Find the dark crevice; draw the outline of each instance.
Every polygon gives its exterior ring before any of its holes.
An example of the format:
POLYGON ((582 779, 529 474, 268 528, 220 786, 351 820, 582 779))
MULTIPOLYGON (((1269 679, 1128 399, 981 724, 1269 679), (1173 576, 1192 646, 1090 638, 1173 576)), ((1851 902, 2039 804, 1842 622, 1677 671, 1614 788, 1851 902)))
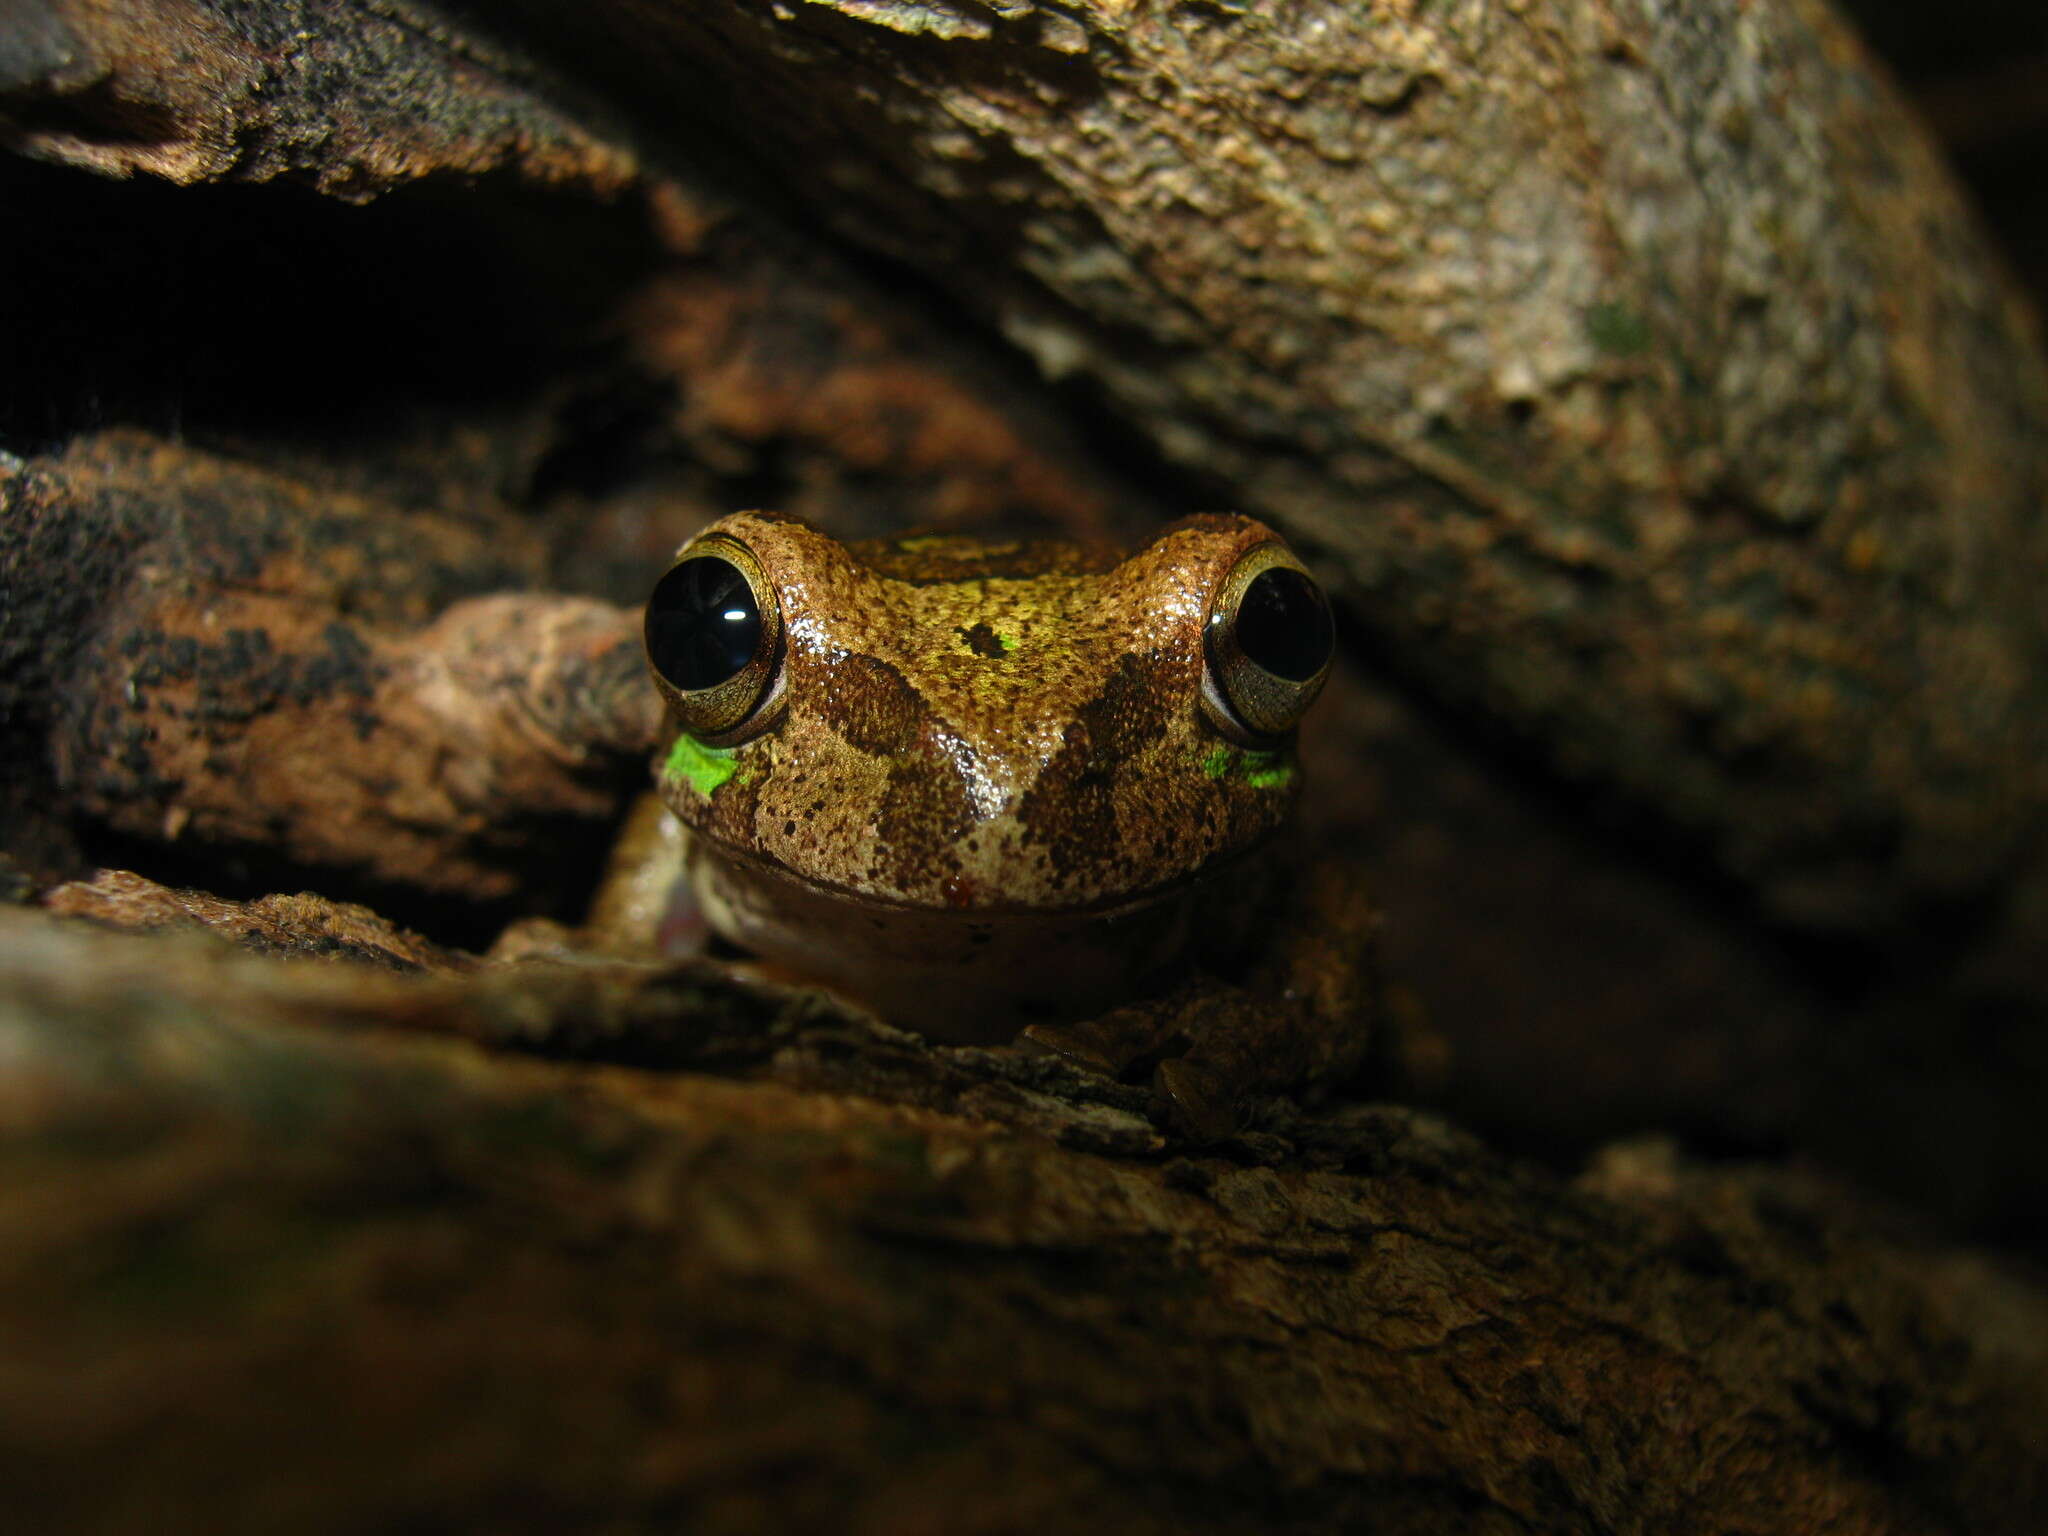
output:
POLYGON ((124 424, 178 437, 377 443, 437 418, 488 417, 512 408, 605 356, 611 308, 657 252, 634 215, 505 179, 423 181, 367 206, 351 206, 291 185, 174 187, 144 179, 116 183, 73 170, 0 161, 0 191, 19 234, 0 249, 0 325, 15 361, 0 381, 0 445, 24 456, 56 446, 78 431, 124 424))
MULTIPOLYGON (((59 451, 80 434, 126 426, 371 492, 402 508, 502 496, 514 501, 576 490, 598 495, 646 446, 667 387, 618 378, 611 317, 661 252, 632 203, 609 207, 502 177, 417 183, 363 207, 290 185, 173 187, 144 177, 120 183, 71 169, 0 160, 0 188, 17 234, 0 248, 0 333, 9 339, 9 366, 0 372, 0 447, 24 458, 59 451), (533 430, 566 390, 571 394, 557 432, 533 430), (466 462, 445 449, 461 439, 473 444, 466 462), (576 397, 577 379, 607 379, 576 397)), ((45 878, 104 864, 236 899, 304 889, 364 903, 444 944, 480 948, 511 915, 581 916, 606 843, 585 824, 494 828, 508 869, 548 872, 505 902, 473 902, 296 864, 267 848, 177 845, 67 823, 43 762, 44 711, 17 687, 6 719, 8 768, 0 776, 0 809, 9 848, 45 878)), ((51 594, 76 608, 0 626, 0 654, 19 641, 46 675, 123 573, 120 558, 98 583, 51 594)), ((82 551, 120 555, 84 510, 72 510, 82 551)), ((461 574, 458 589, 490 578, 483 568, 461 574)), ((16 531, 49 541, 54 523, 16 531)))
POLYGON ((523 878, 515 894, 490 901, 435 892, 402 882, 367 878, 347 870, 301 863, 272 847, 245 843, 164 842, 93 825, 78 828, 78 847, 87 867, 130 870, 168 887, 194 889, 235 902, 308 891, 334 901, 358 903, 440 945, 475 952, 485 951, 507 923, 519 917, 540 916, 575 925, 583 919, 618 828, 567 819, 496 828, 495 835, 506 848, 506 868, 546 873, 546 879, 523 878))
POLYGON ((111 82, 101 81, 71 93, 14 99, 9 114, 15 127, 25 132, 69 137, 96 146, 134 150, 165 146, 188 137, 176 116, 162 104, 122 97, 111 82))
POLYGON ((677 381, 628 372, 603 375, 586 391, 566 399, 554 413, 555 440, 535 465, 525 488, 526 497, 533 505, 545 505, 567 495, 597 501, 632 486, 665 461, 683 462, 674 444, 671 423, 677 408, 677 381))

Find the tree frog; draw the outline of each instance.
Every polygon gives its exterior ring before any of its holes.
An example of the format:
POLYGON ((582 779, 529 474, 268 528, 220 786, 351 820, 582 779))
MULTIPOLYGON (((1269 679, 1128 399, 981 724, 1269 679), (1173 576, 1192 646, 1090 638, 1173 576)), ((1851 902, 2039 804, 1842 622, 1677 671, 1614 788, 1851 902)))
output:
POLYGON ((941 1041, 982 1044, 1021 1038, 1105 1073, 1151 1062, 1163 1112, 1187 1131, 1224 1132, 1242 1094, 1338 1080, 1360 1065, 1372 1025, 1371 908, 1340 875, 1300 873, 1290 835, 1301 784, 1294 729, 1324 684, 1334 654, 1331 610, 1312 576, 1274 531, 1247 516, 1209 514, 1179 520, 1134 554, 1064 540, 923 534, 845 544, 790 516, 746 511, 721 519, 685 545, 655 587, 644 616, 647 655, 673 734, 657 765, 658 791, 682 830, 682 859, 702 917, 729 942, 941 1041))

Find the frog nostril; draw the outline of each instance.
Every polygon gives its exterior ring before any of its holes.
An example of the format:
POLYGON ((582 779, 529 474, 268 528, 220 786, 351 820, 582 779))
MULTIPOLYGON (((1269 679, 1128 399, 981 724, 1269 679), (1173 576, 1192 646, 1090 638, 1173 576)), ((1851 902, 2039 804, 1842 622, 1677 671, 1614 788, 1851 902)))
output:
POLYGON ((965 646, 974 654, 987 660, 1001 660, 1009 654, 1010 645, 987 621, 980 621, 971 626, 962 626, 957 632, 965 646))

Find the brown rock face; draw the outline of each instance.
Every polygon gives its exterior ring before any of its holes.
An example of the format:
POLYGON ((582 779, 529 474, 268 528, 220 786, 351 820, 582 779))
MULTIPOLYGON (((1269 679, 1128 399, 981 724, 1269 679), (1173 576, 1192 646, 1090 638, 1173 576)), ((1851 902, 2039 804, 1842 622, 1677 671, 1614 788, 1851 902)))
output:
MULTIPOLYGON (((0 1489, 33 1529, 866 1529, 2034 1531, 2048 1526, 2039 1426, 2048 1316, 2036 1279, 1956 1240, 2038 1247, 2048 1069, 2048 631, 2044 376, 2034 323, 1901 92, 1818 0, 1133 5, 1122 0, 811 0, 787 6, 16 0, 0 35, 0 1040, 0 1489), (1280 526, 1338 598, 1348 664, 1305 743, 1312 838, 1373 877, 1397 1013, 1440 1051, 1440 1105, 1258 1103, 1243 1134, 1194 1146, 1150 1123, 1142 1090, 1004 1049, 943 1048, 709 963, 661 971, 566 958, 546 923, 479 960, 507 917, 577 917, 657 727, 637 660, 637 607, 668 553, 709 518, 748 506, 798 513, 845 537, 967 526, 1141 544, 1171 516, 1228 507, 1280 526)), ((1994 0, 1961 0, 1932 21, 1868 16, 1990 207, 2038 210, 2040 36, 1994 0)))

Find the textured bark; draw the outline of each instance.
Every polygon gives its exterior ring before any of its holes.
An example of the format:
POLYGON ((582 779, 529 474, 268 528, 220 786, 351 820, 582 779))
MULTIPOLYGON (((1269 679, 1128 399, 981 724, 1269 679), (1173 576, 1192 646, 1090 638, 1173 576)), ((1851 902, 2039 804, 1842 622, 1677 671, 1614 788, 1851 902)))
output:
MULTIPOLYGON (((917 270, 1071 387, 1085 385, 1191 489, 1279 518, 1341 562, 1363 621, 1432 693, 1513 732, 1562 777, 1615 796, 1676 845, 1705 852, 1772 915, 1804 925, 1861 931, 1914 921, 1925 904, 1993 890, 2033 845, 2044 794, 2044 622, 2026 573, 2040 564, 2044 381, 2031 329, 1910 117, 1825 7, 1803 0, 1740 8, 1699 0, 1512 7, 982 5, 586 7, 564 32, 553 8, 478 14, 525 35, 488 43, 417 4, 399 21, 338 6, 55 8, 15 41, 16 147, 104 170, 247 182, 291 174, 355 197, 431 172, 512 169, 532 181, 616 195, 690 124, 702 159, 770 164, 807 211, 917 270)), ((832 395, 811 394, 813 439, 843 452, 832 395)))
POLYGON ((1986 1263, 1877 1228, 1826 1187, 1782 1173, 1690 1170, 1653 1145, 1614 1150, 1574 1187, 1514 1165, 1423 1114, 1382 1106, 1309 1117, 1277 1102, 1236 1142, 1207 1151, 1164 1143, 1126 1090, 1008 1051, 941 1050, 712 973, 608 973, 527 965, 461 982, 365 978, 333 965, 246 961, 211 948, 98 934, 0 912, 0 1046, 10 1067, 0 1106, 0 1461, 14 1518, 37 1528, 345 1531, 430 1526, 1007 1531, 1079 1523, 1134 1530, 2023 1531, 2048 1518, 2038 1426, 2048 1406, 2048 1300, 1986 1263))
MULTIPOLYGON (((635 619, 585 602, 448 606, 510 588, 569 585, 639 603, 651 572, 698 524, 748 501, 829 516, 842 531, 1014 519, 1104 536, 1134 524, 1052 417, 906 307, 872 303, 846 265, 805 251, 703 189, 645 174, 623 132, 586 101, 573 122, 500 55, 454 36, 339 7, 77 7, 10 35, 0 137, 34 158, 196 184, 185 198, 5 165, 0 184, 42 232, 0 256, 0 326, 25 364, 0 380, 0 428, 21 456, 0 455, 1 717, 20 746, 4 762, 11 843, 53 874, 80 872, 66 823, 244 864, 250 882, 300 869, 420 913, 422 897, 576 914, 600 852, 590 823, 614 816, 651 742, 654 703, 640 686, 635 619), (292 196, 285 178, 347 201, 409 190, 359 211, 292 196), (452 199, 437 190, 458 175, 490 178, 452 199)), ((448 932, 477 941, 476 919, 457 917, 448 932)))
POLYGON ((1925 1213, 2038 1246, 2047 881, 2024 875, 2041 787, 2041 386, 2030 333, 1912 127, 1826 14, 1781 4, 731 5, 480 8, 71 0, 9 7, 0 32, 0 139, 0 193, 32 237, 0 244, 0 751, 1 891, 101 925, 204 929, 291 965, 0 915, 0 1487, 39 1528, 840 1528, 2032 1530, 2047 1524, 2040 1436, 2048 1309, 2037 1288, 1785 1166, 1693 1167, 1654 1141, 1613 1148, 1570 1184, 1410 1109, 1263 1105, 1250 1133, 1214 1149, 1162 1143, 1138 1091, 1007 1052, 945 1051, 724 974, 488 964, 393 925, 479 946, 507 911, 572 913, 647 726, 628 684, 631 617, 572 591, 627 604, 697 519, 764 502, 855 532, 990 520, 1113 535, 1203 503, 1267 512, 1318 545, 1381 672, 1334 688, 1311 742, 1315 837, 1375 871, 1395 977, 1454 1046, 1452 1103, 1479 1133, 1572 1160, 1616 1130, 1657 1126, 1717 1148, 1790 1148, 1907 1196, 1925 1213), (1733 906, 1883 941, 1832 966, 1762 939, 1733 906), (1616 824, 1712 859, 1640 863, 1602 839, 1616 824), (1517 777, 1532 758, 1585 795, 1558 797, 1517 777))
MULTIPOLYGON (((9 33, 0 129, 18 150, 137 177, 123 184, 7 163, 0 182, 39 235, 1 250, 0 323, 29 365, 0 375, 0 414, 21 460, 1 460, 0 706, 11 740, 0 766, 10 847, 52 878, 111 861, 238 893, 311 885, 371 899, 448 940, 481 945, 508 909, 574 915, 597 853, 589 817, 609 813, 633 766, 568 740, 537 804, 524 771, 435 755, 399 763, 426 818, 380 816, 350 764, 364 710, 320 649, 335 604, 348 643, 438 660, 419 628, 452 600, 540 580, 629 602, 694 521, 758 501, 822 518, 842 532, 1005 519, 1113 533, 1202 501, 1252 497, 1251 483, 1120 478, 1060 423, 1073 395, 1037 396, 922 290, 891 290, 749 204, 775 190, 755 165, 718 192, 686 160, 721 158, 753 100, 694 135, 678 116, 719 93, 673 88, 691 70, 760 67, 762 52, 679 57, 659 39, 718 13, 591 12, 541 67, 517 45, 340 6, 164 7, 153 31, 134 8, 64 5, 9 33), (195 679, 193 636, 149 617, 177 591, 292 618, 275 652, 195 679), (282 663, 336 695, 268 719, 282 663), (609 35, 635 44, 578 92, 560 78, 609 35), (336 542, 375 529, 373 580, 335 573, 336 542), (241 741, 238 717, 316 774, 301 777, 241 741), (268 788, 244 802, 235 762, 268 766, 268 788), (265 598, 232 590, 241 561, 267 570, 265 598), (329 821, 334 778, 360 813, 329 821), (299 182, 368 204, 305 199, 299 182)), ((1322 710, 1311 814, 1373 869, 1391 913, 1387 953, 1458 1052, 1453 1101, 1478 1125, 1568 1156, 1605 1134, 1659 1124, 1724 1145, 1807 1147, 1969 1226, 2023 1235, 2040 1167, 2042 879, 1866 950, 1789 957, 1684 886, 1713 885, 1690 861, 1652 873, 1601 839, 1620 802, 1544 800, 1483 754, 1533 717, 1477 680, 1563 651, 1650 667, 1665 641, 1607 620, 1705 591, 1675 555, 1586 596, 1531 562, 1475 579, 1444 537, 1499 551, 1487 513, 1434 522, 1402 510, 1443 490, 1403 473, 1353 535, 1426 541, 1386 577, 1454 622, 1426 634, 1377 601, 1359 612, 1396 642, 1379 656, 1444 700, 1479 700, 1489 734, 1458 740, 1371 681, 1322 710), (1531 616, 1504 650, 1467 632, 1519 604, 1531 616)), ((1660 804, 1632 808, 1670 833, 1696 823, 1698 784, 1725 776, 1777 797, 1796 758, 1761 740, 1738 752, 1702 716, 1660 804)), ((1901 579, 1869 606, 1799 630, 1817 645, 2002 619, 1901 579)), ((1751 537, 1730 517, 1695 518, 1675 490, 1669 528, 1775 570, 1829 544, 1849 502, 1808 528, 1751 537)), ((809 6, 859 67, 807 77, 805 111, 748 131, 749 144, 801 132, 868 70, 908 67, 872 37, 809 6)), ((1477 266, 1417 267, 1409 289, 1338 287, 1329 302, 1422 305, 1401 332, 1400 368, 1440 368, 1451 341, 1417 293, 1477 266)), ((962 93, 1000 83, 1029 21, 991 23, 988 44, 913 55, 924 75, 960 63, 962 93)), ((1420 74, 1386 116, 1365 105, 1343 121, 1398 150, 1437 95, 1482 79, 1420 74)), ((1911 730, 1849 774, 1803 782, 1798 812, 1835 820, 1866 772, 1910 771, 1911 730)), ((1981 513, 1984 565, 2023 572, 2028 558, 1990 501, 1939 513, 1958 537, 1981 513)), ((1645 353, 1595 368, 1597 398, 1651 399, 1671 371, 1645 353)), ((1315 424, 1266 445, 1302 475, 1360 464, 1315 424)), ((1043 292, 994 248, 968 264, 975 304, 1043 292)), ((830 191, 804 173, 788 189, 841 213, 882 194, 919 201, 914 178, 830 191)), ((1896 195, 1930 198, 1928 229, 1955 231, 1952 200, 1913 151, 1896 195)), ((1858 208, 1877 188, 1837 154, 1805 191, 1858 208)), ((1762 634, 1716 609, 1698 617, 1729 650, 1677 666, 1716 668, 1762 634)), ((1980 746, 1997 756, 2011 736, 1989 693, 1956 688, 1941 707, 1984 707, 1980 746)), ((1850 394, 1817 411, 1818 442, 1888 406, 1850 394)), ((1604 683, 1570 707, 1663 728, 1604 683)), ((1266 16, 1188 12, 1188 38, 1228 24, 1274 44, 1266 16)), ((1487 124, 1535 109, 1520 76, 1504 72, 1487 124)), ((2024 329, 1989 331, 1977 344, 2026 375, 2024 329)), ((1123 368, 1153 356, 1118 329, 1113 346, 1073 356, 1123 368)), ((1244 262, 1195 269, 1175 266, 1214 303, 1244 262)), ((1934 292, 1982 277, 1967 234, 1934 292)), ((1887 468, 1939 466, 1940 439, 1919 437, 1887 468)), ((1589 79, 1637 79, 1635 63, 1578 58, 1589 79)), ((1875 810, 1865 853, 1883 862, 1900 849, 1875 810)), ((1036 172, 1003 195, 1072 200, 1036 172)), ((1573 751, 1574 772, 1611 789, 1618 770, 1573 751)), ((815 163, 840 164, 863 140, 837 130, 815 163)), ((1152 212, 1190 240, 1205 226, 1171 203, 1152 212)), ((1279 123, 1328 92, 1258 102, 1279 123)), ((1743 22, 1752 43, 1789 22, 1767 7, 1743 22)), ((1965 797, 1990 781, 1973 769, 1928 791, 1965 797)), ((1518 28, 1476 9, 1426 24, 1518 28)), ((1368 10, 1391 49, 1414 20, 1368 10)), ((2022 852, 2027 808, 2005 805, 2007 841, 2022 852)), ((1578 248, 1531 241, 1531 272, 1578 248)), ((1641 197, 1588 172, 1584 197, 1641 197)), ((1380 162, 1337 157, 1318 174, 1342 179, 1380 162)), ((1787 697, 1756 652, 1757 699, 1787 697)), ((1168 407, 1148 396, 1123 413, 1141 428, 1168 407)), ((972 226, 974 181, 943 214, 972 226)), ((1847 222, 1814 249, 1890 227, 1847 222)), ((1722 406, 1687 393, 1709 438, 1722 406)), ((1829 107, 1778 93, 1800 123, 1829 107)), ((1605 309, 1573 324, 1621 339, 1605 309)), ((1224 68, 1213 47, 1174 68, 1224 68)), ((1245 302, 1284 298, 1262 275, 1245 302)), ((1591 487, 1628 501, 1627 474, 1591 487)), ((1911 337, 1910 314, 1872 334, 1911 337)), ((1057 221, 1010 249, 1038 251, 1057 221)))
POLYGON ((2027 847, 2043 806, 2048 634, 2029 574, 2048 557, 2040 426, 2048 394, 2031 330, 1913 121, 1824 6, 1628 0, 1594 4, 1181 6, 825 0, 801 6, 592 7, 571 37, 528 12, 550 49, 660 99, 702 102, 843 232, 920 270, 1063 381, 1082 382, 1191 481, 1312 538, 1343 566, 1358 614, 1436 691, 1525 736, 1562 775, 1625 797, 1647 821, 1704 850, 1778 918, 1839 929, 1902 921, 1927 901, 1983 890, 2027 847))
POLYGON ((452 519, 398 511, 201 454, 116 433, 75 443, 55 461, 28 468, 10 484, 11 548, 29 582, 9 625, 30 707, 46 714, 52 775, 74 808, 121 832, 249 849, 367 882, 489 901, 509 896, 550 827, 558 843, 611 812, 654 740, 659 702, 648 700, 636 615, 587 599, 536 595, 462 596, 537 581, 543 567, 536 541, 486 537, 452 519))

